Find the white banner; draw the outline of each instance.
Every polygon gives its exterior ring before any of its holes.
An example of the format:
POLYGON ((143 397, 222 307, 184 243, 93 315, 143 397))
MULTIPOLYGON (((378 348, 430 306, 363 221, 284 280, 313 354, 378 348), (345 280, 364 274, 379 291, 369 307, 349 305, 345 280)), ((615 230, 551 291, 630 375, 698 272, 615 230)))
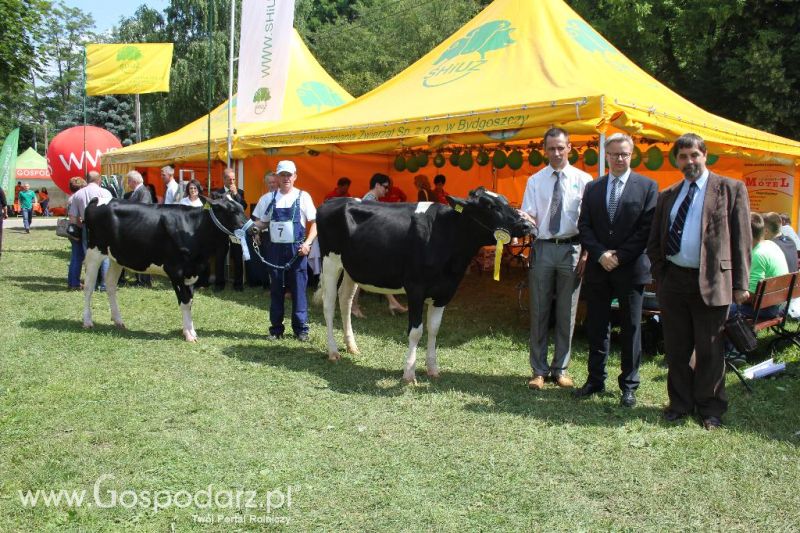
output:
POLYGON ((291 35, 293 24, 295 0, 243 0, 242 7, 239 58, 237 109, 237 123, 252 122, 276 121, 281 119, 286 81, 288 75, 291 35))

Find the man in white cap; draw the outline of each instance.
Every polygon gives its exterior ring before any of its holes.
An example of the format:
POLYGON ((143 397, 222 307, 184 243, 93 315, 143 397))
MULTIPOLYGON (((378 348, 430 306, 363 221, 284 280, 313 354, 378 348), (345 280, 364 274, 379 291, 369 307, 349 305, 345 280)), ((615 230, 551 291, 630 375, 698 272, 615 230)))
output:
POLYGON ((292 298, 292 316, 291 323, 294 336, 299 340, 304 342, 309 340, 307 302, 306 291, 308 279, 307 269, 308 255, 317 233, 316 222, 316 209, 309 194, 294 187, 297 176, 296 166, 292 160, 279 161, 275 173, 278 179, 278 190, 268 194, 267 208, 255 225, 262 230, 269 226, 269 242, 266 247, 265 259, 269 264, 271 304, 269 338, 273 340, 282 338, 284 331, 284 300, 285 288, 289 288, 292 298))

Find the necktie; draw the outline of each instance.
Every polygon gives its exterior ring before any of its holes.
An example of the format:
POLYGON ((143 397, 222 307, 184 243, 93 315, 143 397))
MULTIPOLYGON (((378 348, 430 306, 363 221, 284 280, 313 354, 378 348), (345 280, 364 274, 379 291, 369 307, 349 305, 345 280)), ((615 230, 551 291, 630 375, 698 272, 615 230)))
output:
POLYGON ((612 222, 614 221, 616 211, 618 206, 620 191, 619 193, 619 189, 622 181, 618 178, 614 178, 612 184, 612 188, 609 200, 608 207, 609 217, 612 222))
POLYGON ((668 256, 677 254, 680 250, 682 234, 689 208, 697 189, 696 183, 692 182, 686 195, 680 206, 673 222, 670 228, 667 242, 666 253, 668 256))
POLYGON ((560 173, 556 171, 552 174, 555 178, 555 182, 552 195, 549 216, 549 232, 553 238, 559 233, 560 229, 562 204, 562 193, 559 184, 560 173))

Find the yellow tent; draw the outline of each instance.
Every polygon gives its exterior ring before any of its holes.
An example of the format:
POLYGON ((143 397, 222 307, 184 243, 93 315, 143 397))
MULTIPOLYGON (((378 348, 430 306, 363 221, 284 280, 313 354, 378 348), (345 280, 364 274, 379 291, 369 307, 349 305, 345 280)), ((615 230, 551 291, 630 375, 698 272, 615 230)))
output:
POLYGON ((553 124, 565 126, 572 134, 592 136, 618 130, 657 141, 670 141, 689 130, 700 134, 716 154, 788 163, 800 156, 800 143, 750 128, 708 113, 670 90, 626 58, 561 0, 496 0, 465 26, 396 77, 352 102, 310 118, 276 126, 241 125, 233 148, 236 159, 264 153, 265 148, 287 147, 281 153, 300 153, 299 147, 318 152, 351 153, 384 152, 411 146, 439 147, 451 143, 473 144, 519 141, 538 138, 553 124))
MULTIPOLYGON (((326 109, 354 100, 319 64, 307 48, 297 32, 293 30, 290 53, 290 63, 283 114, 286 119, 294 119, 315 114, 326 109)), ((155 138, 103 155, 102 162, 105 173, 121 174, 136 166, 154 166, 191 161, 205 160, 207 156, 208 124, 208 114, 171 133, 155 138)), ((212 159, 225 159, 228 126, 226 101, 211 112, 211 149, 212 159)), ((235 126, 236 95, 233 99, 233 118, 235 126)), ((264 124, 258 124, 264 129, 264 124)))

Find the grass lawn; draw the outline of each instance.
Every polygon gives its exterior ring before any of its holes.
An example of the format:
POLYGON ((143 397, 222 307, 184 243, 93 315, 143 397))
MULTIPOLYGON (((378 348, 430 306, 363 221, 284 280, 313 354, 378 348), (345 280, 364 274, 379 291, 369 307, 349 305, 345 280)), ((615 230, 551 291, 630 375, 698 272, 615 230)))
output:
MULTIPOLYGON (((418 386, 400 385, 405 343, 406 317, 391 317, 380 297, 361 297, 367 319, 354 322, 362 354, 333 365, 325 361, 322 309, 312 308, 312 342, 266 341, 268 296, 263 290, 199 292, 195 299, 195 325, 201 341, 194 345, 182 341, 180 313, 172 290, 160 281, 156 290, 122 288, 119 299, 128 330, 112 328, 105 294, 94 295, 95 330, 81 329, 82 293, 65 291, 69 244, 51 229, 34 229, 30 235, 6 228, 0 275, 0 531, 206 531, 275 528, 305 530, 744 530, 784 531, 800 529, 800 367, 797 349, 781 353, 789 368, 780 378, 757 381, 751 397, 731 374, 727 382, 731 403, 724 430, 706 433, 693 419, 673 426, 661 421, 666 374, 661 355, 645 361, 636 409, 619 408, 615 381, 619 360, 612 356, 607 395, 579 402, 552 385, 537 394, 527 390, 527 316, 517 312, 515 285, 522 275, 516 271, 497 284, 488 276, 468 275, 452 305, 447 308, 439 340, 442 379, 432 384, 425 376, 422 354, 418 386), (19 493, 62 490, 86 492, 82 505, 23 505, 19 493)), ((586 378, 586 340, 581 330, 576 335, 571 373, 580 385, 586 378)))

